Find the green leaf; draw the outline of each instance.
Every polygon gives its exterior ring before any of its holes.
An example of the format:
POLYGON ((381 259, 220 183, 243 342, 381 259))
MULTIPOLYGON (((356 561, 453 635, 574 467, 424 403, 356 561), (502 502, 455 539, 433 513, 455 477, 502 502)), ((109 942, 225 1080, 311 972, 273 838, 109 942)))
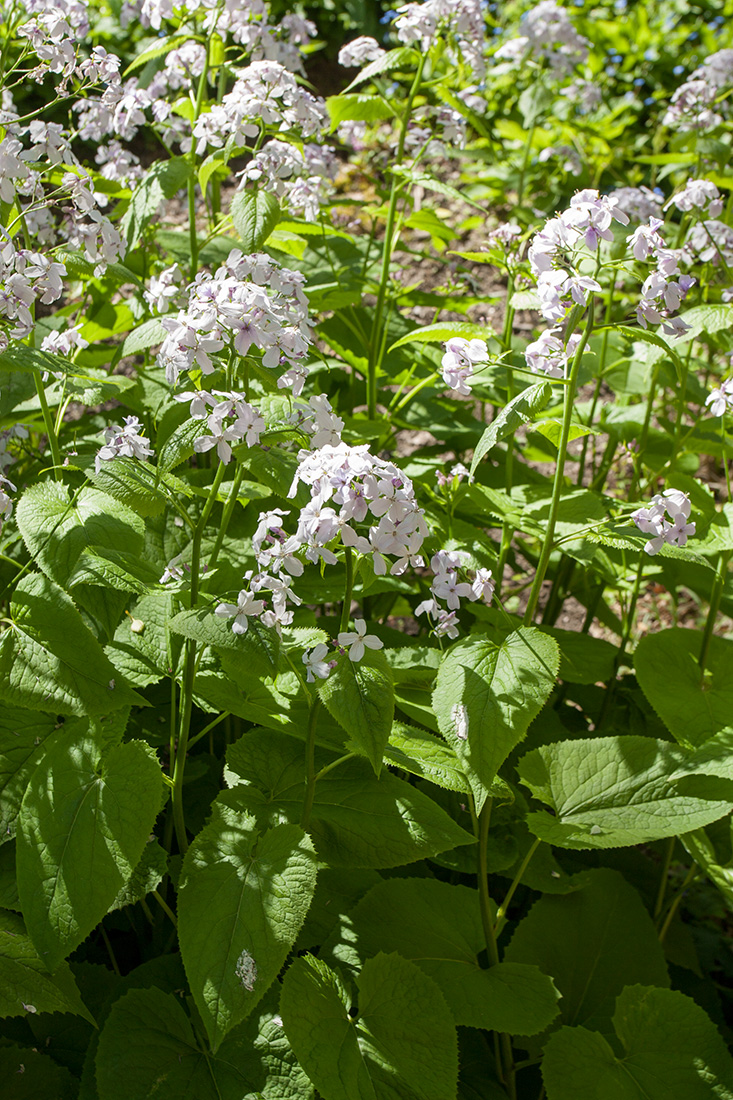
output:
POLYGON ((288 970, 283 983, 280 1005, 284 1028, 296 1057, 325 1100, 445 1100, 456 1095, 458 1067, 457 1037, 452 1019, 438 986, 415 965, 396 954, 379 954, 365 964, 358 980, 358 1015, 351 1017, 352 1001, 339 977, 320 960, 310 956, 298 958, 288 970))
POLYGON ((504 961, 534 965, 552 978, 561 995, 560 1008, 563 1023, 578 1024, 608 1032, 615 998, 626 985, 636 982, 667 987, 669 983, 664 956, 654 925, 638 895, 619 872, 604 868, 585 872, 583 889, 563 895, 543 895, 517 927, 504 953, 504 961))
POLYGON ((154 161, 148 168, 133 192, 128 209, 120 223, 120 230, 127 243, 128 251, 136 244, 143 230, 156 214, 163 201, 172 198, 187 182, 193 172, 193 166, 188 158, 179 156, 164 160, 154 161))
MULTIPOLYGON (((640 340, 660 349, 669 360, 673 363, 678 379, 682 378, 684 374, 684 367, 679 356, 665 339, 656 332, 638 327, 620 325, 615 326, 615 330, 633 340, 640 340)), ((674 337, 678 342, 685 337, 674 337)))
POLYGON ((318 685, 318 694, 331 715, 349 734, 357 751, 369 759, 377 776, 380 772, 384 750, 390 735, 394 714, 394 689, 390 669, 382 651, 365 651, 361 661, 355 663, 343 656, 327 678, 318 685))
POLYGON ((145 743, 136 741, 122 745, 100 744, 101 738, 94 735, 85 722, 68 723, 57 735, 27 787, 18 822, 17 853, 18 884, 21 906, 33 942, 50 970, 75 949, 101 920, 138 865, 161 805, 162 775, 153 751, 145 743))
POLYGON ((542 631, 555 639, 560 647, 560 659, 559 678, 569 683, 592 684, 611 679, 614 675, 617 648, 608 641, 575 631, 552 627, 542 626, 542 631))
POLYGON ((124 77, 129 76, 132 72, 146 64, 150 61, 169 53, 184 43, 191 41, 191 35, 174 34, 156 40, 154 44, 146 48, 136 56, 124 72, 124 77))
POLYGON ((235 634, 231 628, 231 620, 215 615, 213 608, 181 612, 172 618, 168 625, 173 632, 207 645, 239 654, 245 660, 268 676, 277 675, 280 641, 276 631, 263 625, 257 620, 250 620, 246 634, 235 634))
POLYGON ((487 326, 469 322, 440 322, 438 323, 419 327, 394 342, 389 349, 389 353, 402 346, 414 343, 443 343, 454 337, 463 337, 468 339, 477 338, 485 340, 493 334, 493 329, 487 326))
POLYGON ((248 254, 259 251, 262 247, 279 221, 281 212, 277 199, 268 192, 257 190, 252 191, 238 190, 234 195, 231 202, 230 213, 236 230, 243 243, 243 251, 248 254))
MULTIPOLYGON (((528 432, 536 432, 550 441, 558 449, 561 440, 563 427, 562 422, 554 418, 545 418, 533 424, 528 428, 528 432)), ((572 442, 577 439, 590 435, 601 435, 602 433, 599 429, 573 421, 569 427, 568 441, 572 442)))
POLYGON ((264 1011, 231 1033, 215 1055, 210 1053, 196 1033, 178 998, 154 988, 132 990, 114 1003, 99 1040, 96 1062, 96 1072, 99 1100, 149 1100, 153 1097, 189 1097, 193 1100, 241 1100, 261 1095, 267 1100, 312 1100, 312 1089, 294 1059, 273 1010, 264 1011))
POLYGON ((399 722, 394 722, 392 728, 388 744, 385 750, 385 757, 388 763, 450 790, 466 793, 470 792, 470 785, 462 770, 461 765, 453 749, 440 738, 426 730, 399 722))
POLYGON ((177 601, 171 592, 161 590, 144 595, 130 607, 130 616, 125 616, 116 629, 113 640, 105 648, 105 652, 116 670, 128 678, 135 686, 143 687, 155 682, 177 671, 182 645, 177 635, 172 638, 168 628, 177 601), (142 630, 132 631, 133 619, 143 624, 142 630))
POLYGON ((0 714, 0 845, 15 836, 17 815, 29 779, 44 748, 44 743, 57 729, 56 717, 41 715, 19 708, 4 706, 0 714))
POLYGON ((159 571, 151 566, 137 555, 125 552, 106 549, 90 548, 82 552, 67 583, 68 588, 72 589, 80 584, 86 584, 142 594, 146 593, 150 587, 157 586, 159 579, 159 571))
POLYGON ((129 905, 135 904, 157 889, 168 870, 168 856, 166 852, 156 840, 147 842, 140 860, 127 883, 121 889, 110 906, 108 912, 114 911, 129 905))
POLYGON ((577 849, 618 847, 644 843, 690 831, 713 822, 733 810, 733 783, 730 778, 716 777, 711 764, 667 742, 643 736, 614 736, 560 742, 539 748, 521 758, 518 768, 521 780, 539 800, 549 806, 553 813, 530 813, 526 821, 532 832, 543 840, 562 847, 577 849))
POLYGON ((523 627, 509 634, 500 645, 483 635, 473 635, 453 645, 440 664, 433 696, 433 706, 441 732, 455 751, 470 782, 480 808, 499 769, 512 750, 523 738, 530 724, 543 707, 554 685, 560 662, 559 647, 554 640, 533 627, 523 627))
POLYGON ((222 177, 229 174, 227 167, 231 154, 226 148, 219 148, 210 153, 202 162, 198 170, 198 178, 199 186, 203 194, 205 195, 209 180, 214 173, 218 171, 222 177))
POLYGON ((29 1013, 70 1013, 81 1016, 93 1024, 93 1019, 84 1005, 68 964, 63 962, 50 973, 45 961, 40 958, 27 934, 21 915, 0 910, 0 1017, 23 1016, 29 1013))
POLYGON ((733 641, 715 636, 711 637, 704 675, 700 669, 698 661, 702 643, 702 633, 689 629, 674 628, 647 635, 640 640, 634 654, 634 664, 638 682, 650 704, 676 739, 683 744, 697 746, 731 724, 733 712, 733 641))
POLYGON ((374 95, 358 94, 343 94, 327 97, 326 104, 331 122, 331 133, 344 121, 362 121, 373 122, 394 117, 396 113, 394 109, 387 101, 374 95))
POLYGON ((548 403, 552 394, 552 386, 547 382, 541 382, 531 386, 509 402, 494 419, 484 432, 475 448, 470 471, 472 475, 481 459, 501 440, 515 433, 519 427, 530 422, 548 403))
POLYGON ((681 318, 690 326, 689 330, 676 339, 681 343, 733 328, 733 309, 730 304, 705 304, 690 309, 681 314, 681 318))
POLYGON ((60 372, 65 375, 69 370, 71 365, 69 360, 50 352, 46 352, 17 342, 12 342, 0 355, 0 368, 4 371, 35 371, 56 373, 60 372))
POLYGON ((134 555, 142 550, 144 535, 144 523, 134 511, 96 488, 84 487, 73 500, 69 489, 60 482, 46 481, 32 484, 19 500, 16 515, 18 526, 28 551, 45 574, 58 585, 65 586, 73 572, 82 551, 91 546, 114 550, 122 548, 134 555))
POLYGON ((17 585, 9 608, 13 623, 0 637, 0 697, 9 704, 59 714, 101 715, 143 700, 124 683, 83 621, 71 599, 60 587, 41 575, 26 575, 17 585))
MULTIPOLYGON (((378 779, 365 759, 352 758, 318 779, 309 830, 320 859, 332 866, 372 868, 392 867, 429 857, 463 844, 474 843, 474 838, 458 826, 432 799, 384 770, 378 779)), ((228 781, 236 784, 233 790, 220 796, 228 805, 256 816, 261 824, 274 825, 281 821, 299 822, 304 800, 303 745, 273 730, 255 730, 248 732, 227 750, 228 781)), ((318 770, 337 757, 317 749, 315 765, 318 770)))
POLYGON ((131 356, 163 342, 167 333, 161 322, 158 318, 152 318, 137 326, 123 341, 120 358, 131 356))
POLYGON ((705 1012, 694 1000, 677 991, 634 985, 623 990, 617 1000, 613 1023, 622 1056, 618 1056, 603 1036, 581 1027, 565 1027, 551 1037, 545 1049, 542 1071, 548 1100, 695 1100, 733 1100, 733 1061, 717 1029, 705 1012))
POLYGON ((419 60, 419 55, 417 51, 407 46, 401 46, 387 52, 363 68, 345 89, 345 93, 349 93, 354 88, 380 74, 390 72, 400 68, 408 68, 416 66, 419 60))
POLYGON ((121 456, 102 463, 98 471, 91 467, 85 471, 86 475, 98 489, 126 505, 136 514, 142 517, 159 515, 164 511, 167 501, 166 496, 160 486, 160 474, 155 466, 125 456, 121 456))
POLYGON ((67 1069, 45 1054, 40 1053, 34 1048, 26 1049, 11 1044, 0 1048, 0 1076, 4 1083, 3 1094, 6 1100, 37 1100, 41 1097, 53 1097, 53 1100, 77 1100, 78 1082, 67 1069))
POLYGON ((558 995, 550 979, 535 967, 517 963, 500 963, 488 969, 480 967, 478 957, 486 948, 477 891, 431 879, 390 879, 375 885, 341 922, 322 950, 344 967, 356 967, 381 950, 396 953, 417 963, 440 989, 452 1013, 456 1024, 530 1036, 546 1029, 558 1013, 558 995))
POLYGON ((178 897, 179 937, 182 956, 194 998, 215 1053, 226 1034, 252 1011, 273 982, 282 967, 310 906, 316 883, 316 859, 311 839, 296 825, 284 824, 260 834, 253 817, 242 815, 218 800, 213 807, 214 818, 194 840, 184 861, 178 897))

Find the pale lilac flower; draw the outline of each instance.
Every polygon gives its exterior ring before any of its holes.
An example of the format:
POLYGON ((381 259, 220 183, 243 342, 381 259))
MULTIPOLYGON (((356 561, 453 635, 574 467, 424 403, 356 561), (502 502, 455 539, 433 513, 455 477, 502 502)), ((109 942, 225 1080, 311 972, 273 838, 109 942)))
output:
POLYGON ((468 383, 473 374, 475 365, 488 361, 488 348, 485 342, 479 339, 467 339, 460 337, 453 337, 444 343, 445 351, 441 361, 441 371, 443 379, 450 388, 466 396, 471 395, 468 383))
POLYGON ((665 206, 667 210, 672 204, 679 210, 686 212, 695 211, 714 219, 718 217, 722 212, 724 204, 717 186, 710 181, 702 179, 688 180, 683 190, 672 197, 665 206))
POLYGON ((97 453, 95 461, 96 473, 100 471, 102 463, 118 456, 125 456, 146 461, 149 456, 153 454, 149 439, 141 434, 142 426, 138 418, 134 416, 125 417, 124 427, 117 425, 112 425, 105 430, 105 444, 97 453))

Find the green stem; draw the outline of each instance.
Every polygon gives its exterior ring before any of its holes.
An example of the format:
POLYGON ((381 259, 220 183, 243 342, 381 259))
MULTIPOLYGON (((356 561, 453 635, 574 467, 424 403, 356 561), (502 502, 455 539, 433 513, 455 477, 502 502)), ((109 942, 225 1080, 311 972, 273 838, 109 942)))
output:
MULTIPOLYGON (((376 419, 378 389, 377 374, 380 359, 379 348, 383 315, 386 299, 393 245, 398 195, 403 183, 397 174, 393 174, 387 215, 380 280, 370 342, 367 379, 368 418, 372 420, 376 419)), ((421 82, 427 55, 423 52, 408 97, 401 127, 394 167, 400 167, 403 160, 406 139, 413 103, 421 82)))
POLYGON ((316 782, 322 778, 337 767, 351 759, 357 757, 358 753, 348 753, 325 765, 315 776, 316 782))
POLYGON ((153 891, 153 895, 165 914, 167 915, 175 927, 177 927, 177 917, 160 893, 159 893, 157 889, 153 891))
MULTIPOLYGON (((196 670, 197 642, 189 639, 186 644, 183 683, 181 688, 179 733, 173 775, 173 788, 171 793, 173 808, 173 819, 180 852, 184 855, 188 848, 183 801, 183 783, 193 703, 193 690, 196 670)), ((198 598, 200 578, 201 544, 205 527, 215 503, 226 466, 220 462, 200 518, 196 526, 193 538, 191 571, 190 607, 194 608, 198 598)))
POLYGON ((656 392, 659 370, 658 362, 654 367, 647 402, 646 412, 641 434, 638 453, 634 466, 634 478, 629 491, 629 499, 634 500, 638 494, 642 464, 648 438, 654 401, 656 396, 656 392))
POLYGON ((499 961, 497 942, 494 927, 494 923, 491 913, 491 903, 488 885, 488 839, 492 806, 492 799, 488 799, 479 814, 478 876, 478 881, 482 924, 490 966, 498 965, 499 961))
MULTIPOLYGON (((481 917, 488 958, 490 967, 496 965, 500 962, 493 919, 491 913, 491 902, 488 884, 488 839, 493 800, 488 798, 479 815, 478 874, 478 881, 481 917)), ((500 1077, 507 1089, 510 1100, 516 1100, 515 1072, 511 1042, 508 1034, 500 1032, 496 1049, 497 1067, 500 1077)))
POLYGON ((307 831, 310 821, 318 776, 315 771, 315 738, 320 701, 319 697, 315 695, 310 707, 308 725, 306 737, 306 791, 300 824, 302 829, 307 831))
POLYGON ((683 898, 687 888, 697 876, 698 872, 697 865, 693 863, 686 877, 671 904, 658 936, 659 942, 663 943, 672 921, 683 898))
POLYGON ((713 632, 719 609, 732 551, 726 551, 721 554, 718 569, 711 594, 710 605, 704 631, 699 660, 701 678, 703 677, 713 632))
POLYGON ((591 297, 585 328, 573 360, 569 382, 564 392, 564 406, 561 438, 559 443, 549 520, 524 619, 524 625, 530 625, 535 615, 552 550, 555 528, 557 521, 564 478, 564 471, 576 390, 581 360, 592 331, 594 316, 594 303, 591 297))
POLYGON ((339 629, 341 633, 346 631, 350 619, 352 595, 354 576, 353 553, 351 547, 345 547, 345 556, 346 578, 345 584, 344 597, 342 605, 339 629))
POLYGON ((209 572, 213 569, 218 559, 219 553, 236 505, 244 473, 244 467, 240 465, 237 469, 231 489, 225 505, 221 523, 218 530, 208 565, 209 572))
POLYGON ((662 869, 653 917, 656 922, 662 912, 666 891, 669 871, 676 841, 676 835, 668 839, 663 860, 662 869))
POLYGON ((231 712, 227 712, 225 711, 220 714, 208 724, 194 737, 189 739, 189 749, 211 732, 216 726, 230 716, 231 712))
POLYGON ((57 481, 62 479, 62 462, 57 434, 55 430, 54 424, 46 398, 44 385, 42 381, 40 371, 34 368, 33 373, 36 391, 41 408, 48 441, 51 450, 57 481))
MULTIPOLYGON (((191 264, 191 280, 195 279, 198 269, 199 248, 196 227, 195 194, 198 157, 196 151, 196 142, 194 138, 191 149, 190 156, 193 172, 187 183, 191 264)), ((200 115, 203 104, 208 76, 210 61, 210 43, 207 43, 203 70, 199 79, 192 123, 192 129, 200 115)))
POLYGON ((494 933, 497 939, 506 923, 506 914, 509 906, 525 872, 530 862, 540 843, 540 839, 535 839, 524 858, 507 892, 501 905, 497 911, 496 918, 496 922, 494 926, 494 933))

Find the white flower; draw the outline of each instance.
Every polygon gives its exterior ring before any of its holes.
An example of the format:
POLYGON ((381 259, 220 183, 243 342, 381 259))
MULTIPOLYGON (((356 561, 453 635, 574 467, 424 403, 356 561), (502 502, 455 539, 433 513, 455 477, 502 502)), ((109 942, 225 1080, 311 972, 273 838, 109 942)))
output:
POLYGON ((375 650, 383 648, 383 642, 375 636, 366 634, 366 622, 362 619, 356 619, 355 624, 355 632, 342 632, 338 634, 337 639, 338 645, 344 649, 348 650, 349 659, 353 662, 358 662, 364 655, 365 647, 375 650))
POLYGON ((248 626, 248 617, 260 616, 265 608, 264 600, 254 598, 252 592, 246 588, 239 592, 237 605, 224 603, 218 605, 215 609, 215 614, 221 617, 235 617, 232 626, 232 631, 237 634, 243 634, 247 632, 248 626))
POLYGON ((321 679, 326 679, 329 675, 332 667, 331 663, 325 660, 328 653, 328 646, 324 643, 318 643, 311 652, 306 651, 303 655, 302 660, 306 666, 307 672, 307 682, 312 683, 316 678, 321 679))
POLYGON ((719 388, 714 388, 706 400, 705 405, 710 407, 710 414, 716 417, 723 416, 729 409, 733 408, 733 378, 724 381, 719 388))
POLYGON ((344 67, 362 67, 365 63, 377 60, 385 55, 385 51, 380 47, 374 38, 367 36, 361 36, 343 46, 338 55, 338 63, 344 67))

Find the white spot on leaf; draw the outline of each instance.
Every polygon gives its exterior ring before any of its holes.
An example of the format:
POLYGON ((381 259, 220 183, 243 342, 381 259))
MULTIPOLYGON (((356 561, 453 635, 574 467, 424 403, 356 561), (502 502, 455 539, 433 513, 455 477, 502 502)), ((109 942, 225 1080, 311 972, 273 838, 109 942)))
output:
POLYGON ((252 956, 245 949, 240 955, 236 963, 235 972, 243 988, 249 992, 253 991, 257 978, 258 973, 256 964, 252 956))
POLYGON ((462 704, 455 704, 451 712, 451 719, 456 737, 462 740, 467 740, 468 730, 468 713, 466 707, 462 704))

